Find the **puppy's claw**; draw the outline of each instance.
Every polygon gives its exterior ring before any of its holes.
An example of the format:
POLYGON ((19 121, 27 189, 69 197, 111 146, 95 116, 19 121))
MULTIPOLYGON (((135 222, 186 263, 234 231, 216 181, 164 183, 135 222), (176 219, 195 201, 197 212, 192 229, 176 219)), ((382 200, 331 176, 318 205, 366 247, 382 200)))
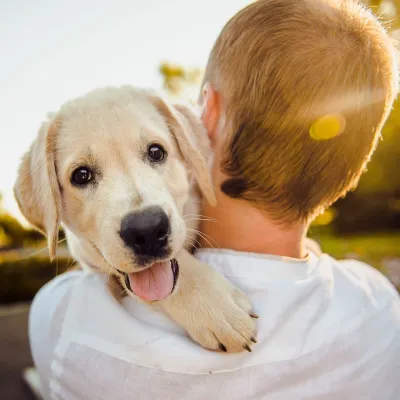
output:
POLYGON ((227 352, 227 350, 225 346, 221 343, 219 343, 219 349, 224 352, 227 352))
POLYGON ((251 337, 251 341, 254 343, 257 343, 257 340, 253 337, 251 337))
POLYGON ((245 346, 244 344, 244 349, 248 351, 248 352, 252 352, 251 348, 246 344, 245 346))
POLYGON ((252 311, 249 315, 253 318, 257 319, 260 317, 258 315, 253 312, 252 311))

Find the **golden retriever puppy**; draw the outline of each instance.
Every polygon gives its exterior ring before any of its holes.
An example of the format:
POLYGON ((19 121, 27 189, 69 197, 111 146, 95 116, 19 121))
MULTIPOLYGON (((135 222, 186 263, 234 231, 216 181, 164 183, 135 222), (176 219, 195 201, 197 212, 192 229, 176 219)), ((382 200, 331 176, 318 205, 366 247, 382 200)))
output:
POLYGON ((232 352, 248 350, 254 341, 256 327, 251 305, 246 296, 212 268, 198 261, 186 251, 190 243, 188 229, 195 229, 200 192, 210 202, 216 202, 207 166, 208 140, 199 120, 189 108, 181 105, 170 105, 153 93, 128 86, 119 87, 99 89, 64 104, 57 113, 51 114, 41 127, 37 138, 22 161, 15 187, 15 196, 22 212, 28 221, 47 236, 50 256, 55 256, 59 227, 62 223, 66 231, 70 251, 83 268, 105 273, 118 280, 128 294, 160 307, 188 332, 192 339, 208 349, 232 352))

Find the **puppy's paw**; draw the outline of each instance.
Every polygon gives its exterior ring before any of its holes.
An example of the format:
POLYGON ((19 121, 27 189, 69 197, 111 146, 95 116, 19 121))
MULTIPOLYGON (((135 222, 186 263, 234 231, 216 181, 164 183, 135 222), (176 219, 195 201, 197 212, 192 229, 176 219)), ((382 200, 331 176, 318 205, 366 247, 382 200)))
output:
POLYGON ((257 331, 256 322, 257 315, 252 312, 252 305, 245 295, 239 290, 229 285, 224 285, 218 288, 214 287, 213 295, 207 295, 207 293, 203 293, 193 311, 193 318, 197 318, 185 327, 189 335, 203 347, 212 350, 226 352, 236 352, 247 351, 251 352, 252 345, 256 342, 257 331))
POLYGON ((180 276, 177 291, 159 303, 169 315, 184 328, 193 340, 199 343, 202 347, 216 351, 231 352, 251 351, 251 347, 256 341, 256 322, 257 316, 252 311, 252 305, 245 295, 220 274, 207 265, 202 263, 190 256, 180 256, 178 260, 180 267, 180 276))

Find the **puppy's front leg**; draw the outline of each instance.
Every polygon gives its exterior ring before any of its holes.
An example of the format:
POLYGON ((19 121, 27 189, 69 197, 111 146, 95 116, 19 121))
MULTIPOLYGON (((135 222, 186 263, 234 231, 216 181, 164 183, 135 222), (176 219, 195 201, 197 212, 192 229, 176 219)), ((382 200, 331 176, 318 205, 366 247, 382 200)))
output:
POLYGON ((179 264, 180 272, 177 288, 173 294, 158 303, 174 320, 186 330, 193 340, 208 349, 229 352, 251 351, 250 346, 255 343, 256 329, 255 319, 256 315, 252 313, 252 305, 245 295, 220 274, 207 265, 194 258, 187 251, 182 250, 177 258, 179 264))

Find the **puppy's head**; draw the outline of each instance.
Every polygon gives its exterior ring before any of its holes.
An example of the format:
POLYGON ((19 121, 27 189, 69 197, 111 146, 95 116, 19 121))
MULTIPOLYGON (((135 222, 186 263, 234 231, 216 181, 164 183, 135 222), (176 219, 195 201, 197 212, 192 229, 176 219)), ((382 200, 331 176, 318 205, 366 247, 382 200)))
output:
POLYGON ((211 202, 215 201, 206 161, 207 145, 204 141, 206 137, 195 114, 184 106, 170 106, 158 96, 128 87, 110 88, 98 90, 64 105, 56 115, 52 115, 42 126, 37 139, 23 159, 15 187, 15 196, 22 212, 33 225, 47 236, 51 258, 55 255, 58 230, 61 222, 82 247, 76 251, 82 262, 90 263, 101 258, 101 265, 96 265, 107 272, 123 274, 129 287, 129 276, 152 266, 153 273, 165 274, 166 265, 183 247, 186 237, 186 229, 183 208, 189 196, 191 178, 196 179, 205 197, 211 202))

